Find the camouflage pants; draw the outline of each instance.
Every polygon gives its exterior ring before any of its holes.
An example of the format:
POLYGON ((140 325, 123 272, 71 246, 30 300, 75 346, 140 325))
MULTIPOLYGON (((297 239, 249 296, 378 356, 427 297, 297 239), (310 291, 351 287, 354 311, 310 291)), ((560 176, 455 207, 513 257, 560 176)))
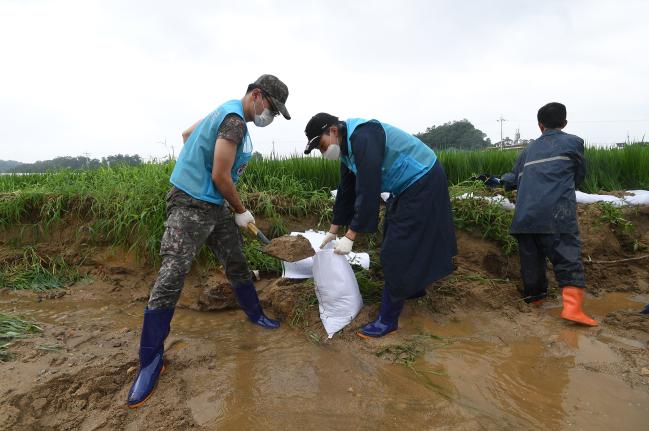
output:
POLYGON ((250 281, 250 272, 242 248, 242 238, 239 230, 227 205, 218 205, 195 199, 181 190, 174 187, 166 195, 166 205, 167 217, 164 234, 161 241, 160 253, 163 259, 158 276, 150 295, 148 309, 174 308, 181 294, 186 274, 189 272, 193 260, 203 244, 207 245, 224 267, 228 279, 232 285, 250 281))

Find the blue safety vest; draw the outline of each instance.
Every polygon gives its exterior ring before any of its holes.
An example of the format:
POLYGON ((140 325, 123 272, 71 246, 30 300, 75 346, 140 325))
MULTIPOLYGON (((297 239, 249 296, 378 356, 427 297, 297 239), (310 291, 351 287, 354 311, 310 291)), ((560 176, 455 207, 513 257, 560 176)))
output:
MULTIPOLYGON (((188 139, 179 155, 170 179, 173 185, 197 199, 221 205, 225 200, 212 181, 212 173, 215 144, 219 128, 224 118, 229 114, 234 113, 244 119, 243 106, 240 100, 231 100, 221 105, 198 124, 188 139)), ((232 180, 236 184, 252 155, 252 143, 246 127, 244 138, 238 145, 235 160, 232 167, 231 174, 232 180)))
POLYGON ((355 129, 360 125, 371 121, 379 123, 382 127, 386 135, 385 150, 381 171, 381 191, 390 193, 396 196, 400 194, 426 174, 433 166, 437 159, 435 152, 413 135, 388 124, 372 120, 354 118, 346 120, 347 130, 348 155, 340 158, 350 171, 357 175, 357 170, 351 144, 351 137, 355 129))

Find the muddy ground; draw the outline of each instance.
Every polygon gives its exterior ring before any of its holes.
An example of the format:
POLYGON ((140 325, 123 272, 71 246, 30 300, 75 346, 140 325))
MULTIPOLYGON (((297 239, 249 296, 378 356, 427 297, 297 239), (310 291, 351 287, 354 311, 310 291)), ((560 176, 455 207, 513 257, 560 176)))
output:
MULTIPOLYGON (((378 305, 367 305, 352 323, 332 339, 326 339, 308 283, 265 278, 256 283, 267 312, 284 320, 279 331, 265 331, 249 324, 237 307, 220 269, 195 265, 188 277, 167 344, 168 367, 152 400, 142 409, 131 411, 123 405, 135 370, 142 311, 156 271, 121 250, 85 243, 82 235, 72 235, 70 226, 32 243, 40 251, 85 257, 82 269, 90 277, 68 288, 46 293, 0 291, 0 310, 40 322, 44 332, 13 344, 11 361, 0 364, 0 429, 54 429, 58 430, 157 429, 374 429, 513 430, 530 429, 649 430, 649 319, 636 313, 649 301, 649 259, 625 260, 648 254, 641 244, 649 244, 649 208, 626 214, 636 227, 632 235, 597 221, 597 214, 587 207, 579 207, 584 256, 586 275, 589 291, 586 307, 601 324, 596 328, 579 327, 559 320, 560 302, 554 298, 538 309, 520 301, 517 256, 504 256, 496 245, 466 232, 458 232, 459 250, 454 275, 429 287, 427 296, 407 303, 397 332, 380 340, 363 341, 353 334, 376 314, 378 305)), ((22 245, 11 231, 0 239, 0 257, 6 261, 19 257, 22 245)))

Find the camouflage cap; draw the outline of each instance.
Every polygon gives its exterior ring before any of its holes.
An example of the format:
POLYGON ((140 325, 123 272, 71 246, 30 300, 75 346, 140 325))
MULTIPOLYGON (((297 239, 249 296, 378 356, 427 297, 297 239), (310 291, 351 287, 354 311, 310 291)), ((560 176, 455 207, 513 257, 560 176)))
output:
POLYGON ((282 114, 285 119, 290 120, 291 118, 285 106, 289 94, 287 86, 283 82, 273 75, 265 74, 257 79, 253 84, 253 85, 262 90, 269 96, 274 107, 282 114))

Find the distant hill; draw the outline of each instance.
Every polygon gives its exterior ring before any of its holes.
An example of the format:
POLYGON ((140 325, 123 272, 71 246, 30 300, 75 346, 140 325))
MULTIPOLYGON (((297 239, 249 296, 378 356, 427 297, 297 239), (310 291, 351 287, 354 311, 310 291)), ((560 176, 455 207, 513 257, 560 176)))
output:
POLYGON ((23 163, 11 160, 0 160, 0 173, 5 173, 11 171, 18 166, 22 164, 23 163))

